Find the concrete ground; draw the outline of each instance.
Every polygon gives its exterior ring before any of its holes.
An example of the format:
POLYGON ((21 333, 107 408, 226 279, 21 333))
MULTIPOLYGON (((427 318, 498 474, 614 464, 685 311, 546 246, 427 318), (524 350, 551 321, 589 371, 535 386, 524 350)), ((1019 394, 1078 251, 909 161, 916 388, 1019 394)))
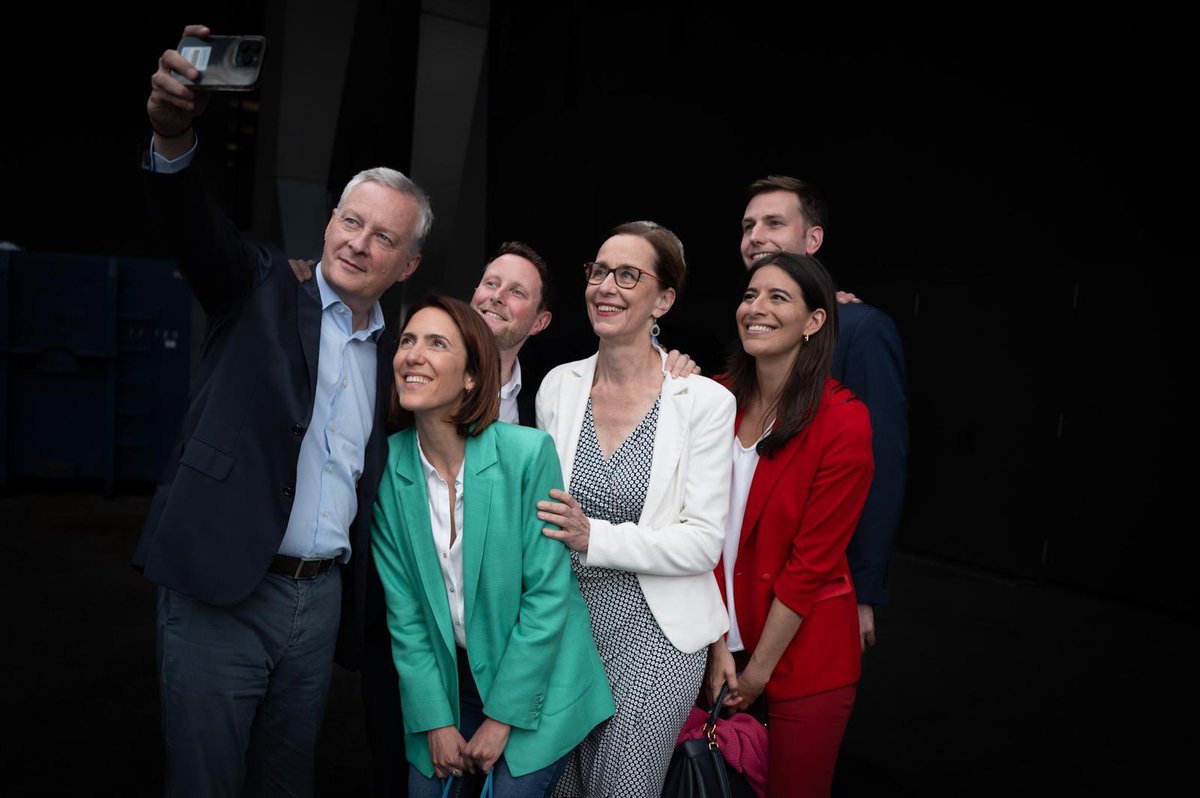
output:
MULTIPOLYGON (((880 644, 866 656, 858 701, 844 745, 834 794, 844 796, 1154 795, 1181 784, 1194 750, 1196 618, 1174 616, 1056 587, 1012 580, 901 551, 894 561, 892 605, 878 612, 880 644)), ((0 497, 0 526, 8 572, 0 588, 7 651, 0 684, 7 733, 0 782, 4 795, 158 794, 163 767, 153 657, 154 588, 127 566, 148 504, 148 496, 100 497, 88 494, 57 492, 0 497)), ((368 795, 368 768, 357 675, 337 669, 316 764, 319 796, 368 795)))

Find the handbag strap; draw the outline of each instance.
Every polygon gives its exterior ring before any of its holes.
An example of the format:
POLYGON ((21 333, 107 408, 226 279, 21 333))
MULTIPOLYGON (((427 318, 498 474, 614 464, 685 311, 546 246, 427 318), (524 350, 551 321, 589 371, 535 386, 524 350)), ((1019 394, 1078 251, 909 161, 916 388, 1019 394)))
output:
MULTIPOLYGON (((493 776, 495 768, 488 772, 479 798, 493 798, 493 776)), ((449 798, 451 787, 455 778, 451 776, 444 779, 443 784, 442 798, 449 798)))
POLYGON ((709 725, 715 726, 728 691, 728 683, 723 683, 722 687, 709 715, 707 723, 709 725))
POLYGON ((719 746, 716 739, 716 731, 717 723, 723 704, 728 692, 728 683, 723 683, 722 687, 705 723, 703 730, 710 750, 719 750, 719 746))

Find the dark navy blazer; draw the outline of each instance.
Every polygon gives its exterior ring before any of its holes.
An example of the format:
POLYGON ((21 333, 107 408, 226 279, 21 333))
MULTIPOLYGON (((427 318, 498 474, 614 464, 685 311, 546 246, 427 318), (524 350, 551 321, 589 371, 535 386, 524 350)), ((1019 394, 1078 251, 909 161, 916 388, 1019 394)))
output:
MULTIPOLYGON (((275 248, 240 234, 204 189, 195 167, 173 174, 146 174, 151 211, 207 317, 200 363, 178 443, 162 475, 133 562, 156 583, 214 605, 232 605, 246 598, 262 580, 281 542, 291 514, 300 446, 313 411, 322 309, 316 280, 298 284, 283 255, 275 248)), ((343 600, 337 654, 341 664, 355 668, 360 660, 366 593, 371 560, 370 531, 375 497, 386 460, 386 409, 395 339, 384 330, 378 341, 375 417, 358 486, 358 513, 350 532, 352 557, 342 570, 343 600)))
POLYGON ((887 603, 887 570, 897 526, 903 509, 906 486, 908 451, 907 387, 903 351, 898 330, 890 317, 878 308, 865 304, 840 304, 839 309, 839 338, 832 371, 834 378, 848 387, 867 405, 870 415, 875 472, 862 516, 846 552, 859 602, 876 605, 887 603))
POLYGON ((522 363, 522 386, 517 398, 518 413, 520 426, 536 427, 535 399, 542 380, 545 375, 539 371, 532 371, 527 368, 527 364, 522 363))

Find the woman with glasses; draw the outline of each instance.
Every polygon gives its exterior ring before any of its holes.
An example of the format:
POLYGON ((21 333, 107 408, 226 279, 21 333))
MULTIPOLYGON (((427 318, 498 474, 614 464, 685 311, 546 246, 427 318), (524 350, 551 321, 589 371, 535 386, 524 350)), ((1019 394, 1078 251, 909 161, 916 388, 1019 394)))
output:
POLYGON ((750 709, 765 694, 769 752, 768 796, 829 796, 837 754, 854 700, 860 665, 857 605, 845 552, 862 511, 873 472, 870 423, 866 406, 830 375, 838 325, 834 282, 819 261, 809 256, 775 253, 754 265, 735 317, 742 346, 729 359, 726 382, 737 398, 738 412, 729 525, 721 564, 716 572, 728 602, 730 632, 711 646, 707 689, 714 701, 723 683, 731 687, 725 704, 739 711, 750 709))
POLYGON ((676 739, 698 692, 704 673, 707 647, 725 631, 728 620, 712 570, 721 554, 730 479, 734 404, 731 393, 704 377, 671 378, 664 368, 666 354, 654 345, 659 319, 671 309, 686 272, 682 245, 672 232, 650 221, 617 226, 585 269, 587 312, 600 347, 591 358, 557 367, 543 381, 536 400, 538 425, 553 435, 569 491, 554 490, 539 506, 539 519, 558 526, 543 533, 566 544, 590 617, 593 637, 604 665, 616 708, 614 717, 591 732, 572 755, 554 795, 658 795, 676 739))
POLYGON ((393 423, 410 427, 390 436, 388 463, 376 502, 372 544, 385 597, 404 718, 410 796, 443 796, 443 778, 455 777, 453 796, 478 787, 485 772, 492 772, 496 798, 547 796, 571 751, 589 730, 612 714, 612 702, 586 619, 586 611, 562 546, 544 536, 535 512, 536 499, 563 482, 551 438, 537 430, 495 422, 499 407, 499 355, 493 334, 479 315, 463 302, 435 295, 417 306, 406 321, 394 361, 393 423))

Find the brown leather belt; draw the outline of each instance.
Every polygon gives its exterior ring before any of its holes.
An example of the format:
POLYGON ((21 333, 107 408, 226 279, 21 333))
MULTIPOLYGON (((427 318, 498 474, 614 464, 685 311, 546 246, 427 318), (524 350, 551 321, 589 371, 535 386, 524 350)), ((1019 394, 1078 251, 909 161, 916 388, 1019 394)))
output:
POLYGON ((337 562, 337 558, 321 559, 303 559, 279 554, 274 557, 269 568, 271 572, 287 576, 296 579, 311 579, 328 572, 337 562))

